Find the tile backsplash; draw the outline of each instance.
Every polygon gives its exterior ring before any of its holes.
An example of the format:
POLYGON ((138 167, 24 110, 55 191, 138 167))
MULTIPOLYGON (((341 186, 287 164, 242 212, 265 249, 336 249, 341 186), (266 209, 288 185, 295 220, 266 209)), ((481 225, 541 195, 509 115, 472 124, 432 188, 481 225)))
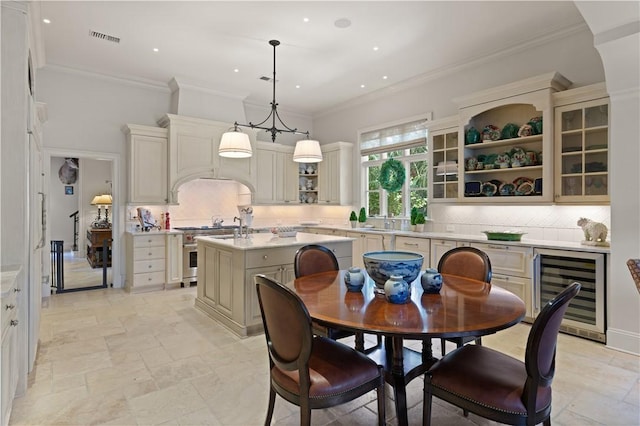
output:
MULTIPOLYGON (((435 203, 429 206, 429 219, 425 227, 426 232, 452 233, 467 235, 479 234, 486 230, 517 230, 528 233, 525 238, 535 240, 566 241, 580 242, 583 238, 583 232, 577 224, 579 218, 584 217, 603 223, 610 228, 610 206, 588 205, 498 205, 494 206, 478 205, 448 205, 435 203)), ((185 183, 180 187, 178 195, 179 205, 163 207, 159 206, 147 206, 159 221, 161 212, 170 212, 172 226, 194 226, 211 225, 213 217, 224 219, 224 225, 233 224, 233 218, 239 214, 237 205, 247 205, 250 199, 248 187, 233 181, 202 179, 198 179, 185 183)), ((305 221, 315 220, 324 225, 344 227, 349 225, 348 217, 351 210, 360 210, 350 206, 293 205, 291 206, 253 206, 254 216, 252 227, 283 226, 293 226, 305 221)), ((131 206, 129 210, 130 225, 135 229, 136 220, 130 220, 136 215, 135 206, 131 206)), ((371 219, 367 222, 381 225, 382 219, 371 219)), ((397 220, 394 227, 400 229, 401 221, 397 220)))

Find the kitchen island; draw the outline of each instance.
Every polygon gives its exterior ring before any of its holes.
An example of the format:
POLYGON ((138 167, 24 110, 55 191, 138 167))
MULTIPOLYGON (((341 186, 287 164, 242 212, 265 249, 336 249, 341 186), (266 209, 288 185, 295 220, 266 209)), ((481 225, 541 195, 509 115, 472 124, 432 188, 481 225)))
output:
POLYGON ((299 248, 309 244, 318 244, 332 249, 342 270, 352 266, 352 238, 337 236, 320 235, 298 232, 296 236, 281 238, 271 233, 259 234, 252 234, 247 238, 233 238, 221 239, 213 237, 197 237, 198 263, 197 294, 195 306, 230 329, 239 336, 244 337, 261 333, 263 328, 259 305, 255 288, 254 275, 263 274, 280 282, 285 283, 294 279, 294 256, 299 248))

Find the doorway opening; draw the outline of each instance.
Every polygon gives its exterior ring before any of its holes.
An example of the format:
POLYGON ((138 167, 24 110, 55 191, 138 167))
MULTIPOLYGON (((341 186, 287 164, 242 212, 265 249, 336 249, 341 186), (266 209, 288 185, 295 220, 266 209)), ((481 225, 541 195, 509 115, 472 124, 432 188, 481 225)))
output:
POLYGON ((75 154, 51 150, 48 157, 49 171, 48 175, 47 238, 50 244, 51 261, 49 267, 49 283, 48 294, 113 287, 120 287, 120 245, 118 236, 122 219, 118 213, 118 185, 119 155, 96 153, 75 154))

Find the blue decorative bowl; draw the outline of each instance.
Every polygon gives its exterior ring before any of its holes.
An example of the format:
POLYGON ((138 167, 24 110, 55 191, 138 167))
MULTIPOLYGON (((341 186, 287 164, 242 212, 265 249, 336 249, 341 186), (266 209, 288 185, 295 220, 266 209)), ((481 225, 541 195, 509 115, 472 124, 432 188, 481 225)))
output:
POLYGON ((424 259, 423 255, 418 253, 401 251, 379 251, 375 252, 363 253, 363 259, 366 271, 369 276, 375 282, 377 293, 384 293, 384 286, 387 280, 393 275, 400 275, 410 286, 413 281, 416 280, 420 273, 424 259))

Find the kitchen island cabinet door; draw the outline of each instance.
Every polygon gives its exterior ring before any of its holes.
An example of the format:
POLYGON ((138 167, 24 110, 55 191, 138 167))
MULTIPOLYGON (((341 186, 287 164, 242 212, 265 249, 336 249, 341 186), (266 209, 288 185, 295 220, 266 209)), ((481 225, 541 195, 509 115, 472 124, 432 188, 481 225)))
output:
POLYGON ((252 327, 254 328, 262 326, 262 320, 261 315, 254 277, 260 274, 264 275, 280 283, 285 284, 295 279, 294 264, 285 264, 265 267, 248 269, 246 272, 246 293, 248 297, 247 310, 245 319, 247 327, 252 327))

